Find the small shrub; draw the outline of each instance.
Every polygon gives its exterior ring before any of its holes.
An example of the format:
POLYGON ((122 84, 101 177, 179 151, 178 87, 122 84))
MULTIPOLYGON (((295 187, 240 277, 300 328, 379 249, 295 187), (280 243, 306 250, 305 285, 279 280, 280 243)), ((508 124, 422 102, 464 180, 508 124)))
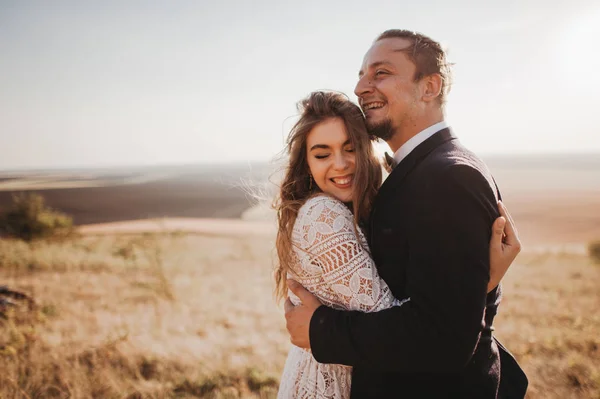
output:
POLYGON ((600 240, 596 241, 592 241, 588 246, 588 253, 591 259, 595 261, 596 263, 600 263, 600 240))
POLYGON ((278 387, 279 383, 277 378, 273 376, 260 371, 260 370, 253 368, 249 368, 246 372, 246 376, 248 387, 254 392, 260 392, 266 389, 272 388, 274 389, 278 387))
POLYGON ((593 376, 593 373, 591 369, 587 364, 574 362, 575 363, 570 364, 566 370, 565 376, 566 376, 569 386, 579 390, 585 390, 594 389, 598 386, 593 376))
POLYGON ((41 313, 48 317, 55 317, 59 314, 58 309, 55 304, 45 304, 40 308, 41 313))
POLYGON ((26 241, 31 241, 37 239, 60 235, 66 235, 72 232, 73 221, 71 217, 63 213, 54 210, 46 206, 44 198, 40 195, 36 194, 21 194, 13 196, 13 203, 10 209, 0 216, 0 232, 26 241))

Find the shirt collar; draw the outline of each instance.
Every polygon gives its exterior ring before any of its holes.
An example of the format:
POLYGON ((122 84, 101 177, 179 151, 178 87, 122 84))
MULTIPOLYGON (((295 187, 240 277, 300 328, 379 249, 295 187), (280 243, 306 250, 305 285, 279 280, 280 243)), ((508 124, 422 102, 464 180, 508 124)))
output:
POLYGON ((395 152, 393 158, 397 165, 405 158, 418 146, 430 137, 436 133, 448 127, 447 121, 442 121, 431 126, 421 131, 411 138, 406 142, 395 152))

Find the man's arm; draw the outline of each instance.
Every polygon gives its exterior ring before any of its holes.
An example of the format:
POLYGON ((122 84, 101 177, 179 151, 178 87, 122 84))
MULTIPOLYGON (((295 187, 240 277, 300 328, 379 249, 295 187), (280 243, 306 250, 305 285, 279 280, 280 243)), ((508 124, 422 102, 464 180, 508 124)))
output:
POLYGON ((427 198, 422 198, 410 236, 410 262, 407 266, 407 292, 411 300, 402 306, 371 314, 338 311, 324 307, 317 308, 310 322, 310 341, 313 354, 318 361, 324 363, 339 363, 355 366, 364 366, 387 370, 434 371, 459 371, 467 364, 477 344, 483 321, 489 277, 489 240, 492 223, 497 215, 496 200, 486 179, 476 170, 467 166, 452 166, 431 181, 427 198))

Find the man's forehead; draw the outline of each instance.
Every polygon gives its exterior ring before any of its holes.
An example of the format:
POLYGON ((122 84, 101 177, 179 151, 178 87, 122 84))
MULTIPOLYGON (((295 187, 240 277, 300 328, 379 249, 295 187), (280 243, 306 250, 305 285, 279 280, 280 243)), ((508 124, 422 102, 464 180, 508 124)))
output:
POLYGON ((364 59, 366 60, 371 57, 383 54, 388 53, 400 52, 409 48, 413 44, 410 40, 403 38, 385 38, 387 39, 382 39, 375 42, 373 44, 366 54, 364 59))
POLYGON ((387 38, 375 42, 367 52, 363 59, 363 63, 361 67, 361 71, 373 65, 392 61, 395 57, 395 55, 401 53, 412 45, 410 40, 402 38, 387 38))

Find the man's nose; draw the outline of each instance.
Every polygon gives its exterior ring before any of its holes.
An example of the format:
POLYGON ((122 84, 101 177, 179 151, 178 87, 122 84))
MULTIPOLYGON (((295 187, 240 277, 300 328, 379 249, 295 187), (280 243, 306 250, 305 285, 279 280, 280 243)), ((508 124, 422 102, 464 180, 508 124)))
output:
POLYGON ((369 79, 364 75, 360 77, 355 87, 355 88, 354 92, 356 96, 360 98, 362 96, 371 92, 372 92, 372 85, 369 79))

